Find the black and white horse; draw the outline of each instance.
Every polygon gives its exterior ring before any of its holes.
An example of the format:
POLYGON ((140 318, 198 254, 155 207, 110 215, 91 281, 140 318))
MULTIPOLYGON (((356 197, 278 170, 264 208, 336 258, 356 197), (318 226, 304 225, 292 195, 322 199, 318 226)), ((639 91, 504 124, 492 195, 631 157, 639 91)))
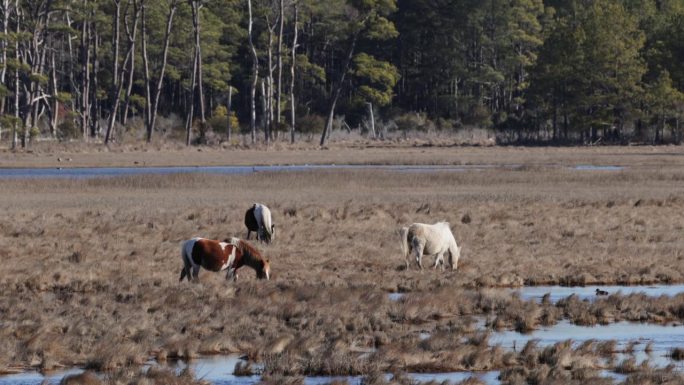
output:
POLYGON ((271 213, 268 207, 260 203, 256 203, 246 211, 244 222, 248 230, 246 239, 250 239, 250 235, 252 231, 255 231, 257 235, 257 239, 265 242, 270 243, 274 237, 275 231, 275 226, 272 221, 271 213))

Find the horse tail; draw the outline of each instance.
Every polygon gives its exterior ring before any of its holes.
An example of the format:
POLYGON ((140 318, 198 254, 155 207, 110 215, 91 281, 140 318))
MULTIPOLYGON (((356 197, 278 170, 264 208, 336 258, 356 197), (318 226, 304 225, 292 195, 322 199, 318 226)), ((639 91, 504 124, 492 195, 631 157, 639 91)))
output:
POLYGON ((273 232, 271 212, 266 206, 262 205, 261 216, 261 221, 264 229, 265 235, 266 242, 270 242, 273 236, 273 232))
POLYGON ((401 247, 404 258, 407 258, 409 253, 409 245, 408 240, 409 228, 407 227, 402 227, 400 230, 401 243, 401 247))
POLYGON ((188 247, 190 241, 186 241, 182 243, 181 255, 183 263, 183 267, 181 271, 180 276, 179 282, 182 282, 186 276, 189 282, 191 278, 190 273, 191 266, 190 257, 188 254, 188 247))

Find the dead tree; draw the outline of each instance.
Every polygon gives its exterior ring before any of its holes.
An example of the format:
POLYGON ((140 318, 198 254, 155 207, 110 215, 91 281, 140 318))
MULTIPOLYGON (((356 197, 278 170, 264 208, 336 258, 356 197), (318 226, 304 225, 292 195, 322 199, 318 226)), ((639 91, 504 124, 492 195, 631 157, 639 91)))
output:
POLYGON ((258 82, 258 56, 253 41, 253 25, 252 4, 251 0, 247 0, 249 20, 248 23, 248 38, 253 57, 252 74, 252 80, 250 92, 250 113, 251 111, 250 119, 251 143, 254 144, 256 140, 256 90, 258 82))
MULTIPOLYGON (((140 17, 141 9, 144 4, 145 0, 140 0, 140 5, 137 0, 133 0, 132 2, 134 10, 134 16, 132 28, 125 13, 124 22, 129 48, 133 53, 129 59, 128 79, 126 87, 124 108, 123 108, 121 120, 121 124, 125 126, 127 123, 131 101, 130 97, 134 81, 135 69, 135 50, 138 22, 140 17)), ((131 1, 129 0, 129 5, 131 1)))
MULTIPOLYGON (((90 72, 88 67, 90 62, 90 53, 89 24, 84 13, 84 20, 82 21, 81 32, 81 85, 80 92, 81 102, 80 107, 81 127, 83 138, 86 142, 88 137, 89 117, 89 100, 90 72)), ((86 8, 89 0, 84 0, 83 2, 84 8, 86 8)))
MULTIPOLYGON (((152 132, 154 131, 161 92, 167 64, 168 53, 170 38, 174 15, 178 5, 177 0, 173 0, 169 6, 169 11, 166 20, 166 26, 163 44, 162 62, 159 75, 154 88, 154 96, 152 99, 149 93, 150 81, 149 73, 147 68, 148 64, 146 41, 146 33, 143 31, 143 60, 145 61, 146 87, 146 93, 147 104, 152 106, 148 109, 147 130, 147 143, 151 141, 152 132)), ((144 15, 143 22, 144 24, 144 15)))
POLYGON ((296 1, 294 3, 294 27, 293 42, 291 52, 291 66, 290 70, 291 74, 290 85, 290 105, 291 109, 290 114, 291 121, 290 122, 290 140, 294 145, 295 139, 295 121, 296 117, 294 92, 295 84, 296 58, 296 53, 298 33, 298 5, 296 1))
POLYGON ((197 0, 188 0, 192 8, 192 16, 195 41, 193 67, 191 91, 191 102, 188 116, 186 120, 186 145, 190 145, 192 123, 194 111, 195 97, 195 92, 198 93, 200 120, 200 135, 203 136, 206 124, 204 106, 204 102, 202 82, 202 66, 201 55, 200 32, 200 10, 202 6, 201 1, 197 0))
POLYGON ((276 110, 276 130, 280 130, 281 116, 282 76, 282 72, 283 62, 282 57, 283 39, 284 17, 284 0, 280 0, 279 5, 280 17, 278 38, 277 57, 277 64, 278 70, 277 79, 276 100, 275 98, 276 110))
MULTIPOLYGON (((105 136, 105 145, 110 142, 113 129, 120 104, 120 96, 123 89, 124 81, 127 71, 127 67, 132 59, 135 45, 131 43, 130 39, 131 35, 128 18, 128 9, 131 3, 131 0, 129 0, 124 13, 124 20, 129 38, 129 42, 124 61, 121 66, 119 73, 114 76, 119 78, 112 82, 117 84, 112 90, 110 97, 110 109, 111 109, 105 136)), ((137 1, 133 0, 134 8, 133 33, 134 35, 136 29, 141 10, 137 5, 137 1)))

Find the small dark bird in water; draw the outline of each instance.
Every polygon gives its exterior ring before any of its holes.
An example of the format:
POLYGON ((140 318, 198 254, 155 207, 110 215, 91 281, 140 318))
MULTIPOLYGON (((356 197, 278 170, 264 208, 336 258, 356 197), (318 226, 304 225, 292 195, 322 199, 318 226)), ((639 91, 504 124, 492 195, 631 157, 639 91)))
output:
POLYGON ((599 296, 604 296, 610 294, 607 291, 601 290, 598 288, 596 290, 596 295, 599 296))

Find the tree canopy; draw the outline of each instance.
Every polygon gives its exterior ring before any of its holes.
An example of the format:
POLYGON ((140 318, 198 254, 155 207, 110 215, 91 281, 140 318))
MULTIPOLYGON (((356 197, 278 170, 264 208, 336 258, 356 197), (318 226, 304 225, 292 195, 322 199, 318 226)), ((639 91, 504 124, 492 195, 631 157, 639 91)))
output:
POLYGON ((322 133, 322 145, 335 122, 343 121, 350 128, 360 127, 372 105, 377 122, 410 121, 402 117, 418 113, 437 123, 438 129, 456 131, 468 126, 496 130, 505 140, 573 143, 680 142, 684 99, 684 7, 682 0, 165 0, 71 0, 5 1, 0 2, 2 33, 0 41, 0 140, 26 146, 35 136, 83 140, 116 140, 140 119, 146 128, 148 141, 159 135, 187 134, 188 143, 196 143, 237 130, 248 134, 251 125, 264 132, 266 141, 280 137, 282 132, 322 133), (295 117, 301 118, 302 126, 298 131, 295 117), (157 123, 157 114, 167 119, 157 123))

